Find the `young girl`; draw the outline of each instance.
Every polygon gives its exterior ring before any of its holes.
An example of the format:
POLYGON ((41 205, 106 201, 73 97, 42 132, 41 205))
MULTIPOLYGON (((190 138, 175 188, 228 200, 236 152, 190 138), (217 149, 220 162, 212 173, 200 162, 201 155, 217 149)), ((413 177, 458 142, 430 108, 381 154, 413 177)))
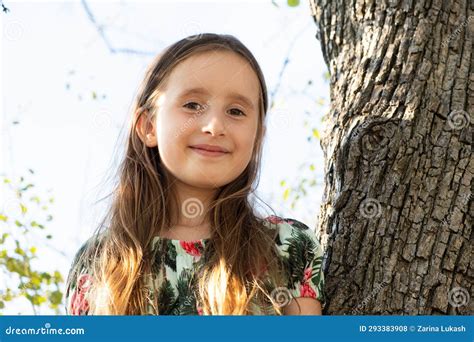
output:
POLYGON ((321 247, 313 232, 302 222, 273 215, 259 218, 249 198, 254 192, 260 163, 267 107, 267 90, 263 74, 252 53, 237 39, 231 35, 201 34, 183 39, 165 49, 152 63, 138 92, 134 105, 125 158, 120 166, 118 186, 114 189, 112 206, 93 236, 78 250, 66 283, 66 313, 74 315, 193 315, 266 315, 321 314, 321 304, 325 302, 321 247))

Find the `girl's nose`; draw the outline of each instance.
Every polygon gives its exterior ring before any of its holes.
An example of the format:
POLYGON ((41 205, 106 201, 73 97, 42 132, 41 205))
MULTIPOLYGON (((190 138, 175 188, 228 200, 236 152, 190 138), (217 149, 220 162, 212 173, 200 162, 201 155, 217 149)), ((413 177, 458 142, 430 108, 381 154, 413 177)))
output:
POLYGON ((225 115, 221 110, 213 109, 215 110, 210 110, 207 114, 203 116, 203 125, 202 130, 206 133, 208 132, 215 136, 221 135, 225 133, 226 129, 225 122, 225 115))

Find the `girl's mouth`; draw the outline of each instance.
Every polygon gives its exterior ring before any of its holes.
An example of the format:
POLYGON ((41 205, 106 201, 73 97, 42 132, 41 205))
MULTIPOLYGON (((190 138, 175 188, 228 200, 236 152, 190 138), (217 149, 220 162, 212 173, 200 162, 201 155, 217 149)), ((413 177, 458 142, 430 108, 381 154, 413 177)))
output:
POLYGON ((210 151, 202 149, 191 147, 190 147, 193 151, 203 156, 214 157, 219 157, 228 154, 227 152, 214 151, 210 151))

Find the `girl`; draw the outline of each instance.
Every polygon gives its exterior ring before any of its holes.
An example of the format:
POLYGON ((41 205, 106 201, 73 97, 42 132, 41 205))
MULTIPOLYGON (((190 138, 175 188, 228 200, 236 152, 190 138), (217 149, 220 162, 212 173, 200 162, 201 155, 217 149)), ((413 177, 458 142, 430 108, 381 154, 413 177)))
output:
POLYGON ((252 53, 237 39, 231 35, 202 34, 184 38, 165 49, 153 62, 148 69, 135 101, 125 157, 119 168, 119 182, 113 193, 113 201, 108 213, 91 238, 78 250, 66 283, 66 313, 74 315, 158 315, 264 315, 321 314, 321 304, 325 302, 323 273, 321 268, 322 254, 318 240, 306 225, 294 219, 285 219, 272 215, 265 218, 259 218, 249 200, 254 191, 260 163, 267 107, 267 90, 263 74, 252 53))

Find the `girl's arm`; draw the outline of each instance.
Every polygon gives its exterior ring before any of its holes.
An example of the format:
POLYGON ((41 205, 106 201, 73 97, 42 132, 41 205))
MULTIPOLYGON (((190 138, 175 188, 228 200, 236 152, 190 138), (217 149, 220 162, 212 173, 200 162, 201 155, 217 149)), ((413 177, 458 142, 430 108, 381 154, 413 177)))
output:
POLYGON ((271 217, 272 222, 279 223, 279 240, 277 244, 289 268, 290 277, 286 289, 286 296, 292 300, 283 309, 283 315, 322 315, 322 308, 325 301, 325 293, 324 289, 325 285, 322 267, 323 253, 319 242, 314 232, 306 225, 298 220, 287 218, 271 217))
POLYGON ((320 301, 312 298, 303 297, 293 299, 283 310, 284 315, 322 315, 322 309, 320 301))

